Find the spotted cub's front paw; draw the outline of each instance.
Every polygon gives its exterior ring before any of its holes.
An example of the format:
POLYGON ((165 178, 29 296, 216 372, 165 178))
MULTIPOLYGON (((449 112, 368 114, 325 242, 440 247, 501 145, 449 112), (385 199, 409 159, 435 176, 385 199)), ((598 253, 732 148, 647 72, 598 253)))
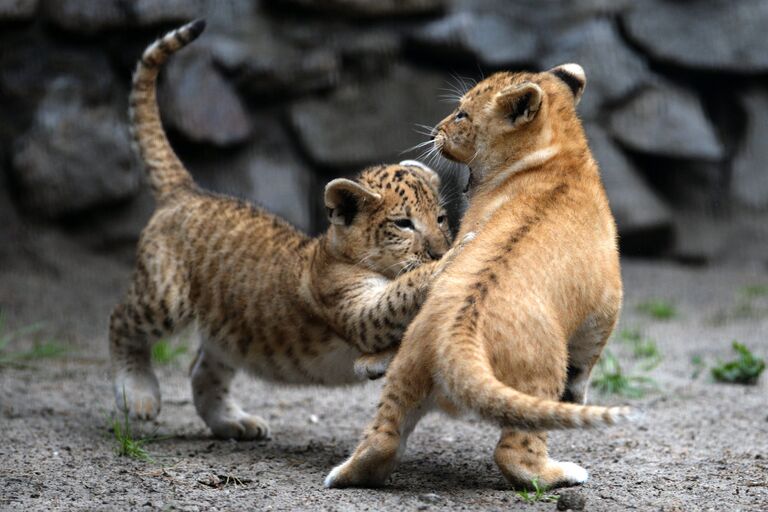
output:
POLYGON ((448 265, 453 261, 469 242, 471 242, 476 236, 476 232, 469 232, 463 236, 462 239, 455 243, 452 248, 448 250, 444 256, 438 262, 433 275, 436 277, 443 272, 448 265))
POLYGON ((393 348, 388 350, 376 353, 362 355, 355 360, 354 365, 354 371, 356 375, 362 379, 376 380, 384 376, 386 371, 397 352, 397 348, 393 348))

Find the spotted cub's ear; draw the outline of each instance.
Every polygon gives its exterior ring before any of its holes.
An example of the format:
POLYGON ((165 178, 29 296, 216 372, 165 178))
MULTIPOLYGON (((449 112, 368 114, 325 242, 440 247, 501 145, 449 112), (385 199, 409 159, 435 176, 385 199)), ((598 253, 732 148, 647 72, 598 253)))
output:
POLYGON ((552 68, 548 72, 556 76, 566 84, 574 95, 574 102, 577 106, 580 100, 586 85, 586 76, 584 70, 580 65, 573 63, 568 63, 552 68))
POLYGON ((524 83, 506 87, 497 94, 494 99, 496 108, 506 116, 511 121, 513 125, 518 125, 530 122, 534 119, 540 108, 543 95, 542 89, 536 84, 531 82, 524 82, 524 83))
POLYGON ((398 165, 415 168, 418 168, 421 175, 425 177, 430 186, 436 191, 438 191, 440 187, 440 178, 436 171, 435 171, 422 162, 415 160, 403 160, 398 165))
POLYGON ((360 209, 365 202, 371 202, 378 203, 381 199, 380 195, 366 188, 362 185, 354 181, 347 179, 342 178, 335 179, 328 183, 325 188, 324 200, 330 223, 338 225, 350 225, 360 209))

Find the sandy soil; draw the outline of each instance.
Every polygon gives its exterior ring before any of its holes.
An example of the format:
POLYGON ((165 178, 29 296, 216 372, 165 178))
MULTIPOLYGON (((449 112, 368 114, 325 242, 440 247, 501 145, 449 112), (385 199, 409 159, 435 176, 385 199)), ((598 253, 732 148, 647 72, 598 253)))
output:
MULTIPOLYGON (((375 490, 324 490, 323 476, 350 452, 378 397, 378 384, 335 390, 274 387, 240 378, 236 393, 247 408, 271 420, 273 440, 262 442, 214 441, 192 407, 186 369, 192 349, 176 363, 159 369, 164 399, 163 410, 156 423, 135 426, 139 434, 159 438, 146 446, 155 462, 144 462, 117 456, 109 422, 113 404, 109 380, 105 334, 107 314, 127 280, 128 268, 107 258, 81 252, 59 240, 56 253, 38 253, 36 261, 0 268, 0 304, 12 328, 44 320, 46 334, 70 344, 70 353, 62 358, 36 361, 23 368, 0 367, 0 510, 118 509, 227 510, 250 508, 257 510, 555 510, 554 502, 525 503, 505 482, 491 460, 497 430, 477 421, 456 421, 435 414, 425 419, 412 437, 407 454, 386 488, 375 490)), ((657 342, 664 359, 651 373, 660 390, 630 402, 646 412, 636 424, 598 431, 552 433, 551 450, 554 457, 577 462, 590 470, 591 480, 575 490, 587 499, 587 510, 768 510, 768 377, 750 387, 714 383, 705 370, 695 377, 694 355, 709 365, 731 356, 730 342, 737 338, 762 355, 768 355, 768 301, 756 298, 752 312, 736 315, 738 290, 747 285, 768 282, 765 268, 692 269, 663 264, 625 261, 626 304, 620 329, 639 329, 657 342), (639 313, 635 305, 652 297, 674 300, 678 315, 663 322, 639 313)), ((628 345, 617 336, 610 348, 628 369, 636 364, 628 345)), ((628 400, 591 394, 592 403, 617 403, 628 400)), ((29 337, 14 343, 10 350, 22 350, 34 341, 29 337)))

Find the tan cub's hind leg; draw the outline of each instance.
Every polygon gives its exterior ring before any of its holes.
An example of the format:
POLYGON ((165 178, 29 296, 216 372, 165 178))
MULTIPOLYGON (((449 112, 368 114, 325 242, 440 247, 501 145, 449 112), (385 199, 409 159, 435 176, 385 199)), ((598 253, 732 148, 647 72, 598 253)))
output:
POLYGON ((431 383, 428 377, 425 378, 423 369, 419 370, 417 357, 407 361, 395 359, 382 393, 382 399, 373 422, 366 428, 363 438, 350 458, 330 472, 323 483, 329 488, 356 487, 377 487, 383 485, 396 466, 398 460, 405 450, 407 439, 417 423, 429 409, 430 405, 428 397, 431 390, 431 383))
POLYGON ((613 330, 617 320, 616 316, 599 318, 589 317, 572 336, 568 343, 568 374, 566 386, 562 399, 564 401, 579 404, 586 404, 589 384, 592 370, 599 359, 606 344, 613 330))
POLYGON ((203 346, 198 354, 191 373, 193 400, 198 413, 216 437, 227 439, 261 439, 268 438, 270 434, 268 424, 260 417, 247 414, 240 407, 229 395, 229 386, 236 373, 235 369, 216 358, 203 346))
POLYGON ((509 481, 517 488, 528 489, 533 489, 532 483, 535 478, 542 487, 550 488, 577 485, 586 482, 588 478, 588 472, 583 468, 571 462, 560 462, 549 458, 546 444, 547 434, 526 432, 510 429, 503 429, 494 453, 494 460, 504 476, 509 481))

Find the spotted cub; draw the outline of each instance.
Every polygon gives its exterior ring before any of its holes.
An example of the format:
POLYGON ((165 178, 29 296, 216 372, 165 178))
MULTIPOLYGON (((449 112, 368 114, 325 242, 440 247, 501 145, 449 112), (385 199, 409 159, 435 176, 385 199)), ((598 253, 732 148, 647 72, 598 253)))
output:
POLYGON ((368 168, 355 179, 335 179, 326 186, 324 198, 330 221, 329 231, 316 238, 307 237, 279 218, 244 202, 200 190, 171 148, 161 124, 155 95, 158 70, 167 57, 196 38, 203 31, 203 22, 194 22, 166 35, 146 49, 134 75, 130 114, 134 139, 145 163, 158 208, 140 237, 133 278, 125 298, 112 312, 109 335, 117 407, 140 419, 156 418, 161 406, 159 387, 149 359, 151 343, 195 322, 203 338, 191 375, 195 408, 215 435, 224 438, 255 439, 269 435, 266 421, 243 411, 230 396, 230 383, 240 368, 258 377, 281 383, 332 385, 353 383, 382 374, 404 331, 424 299, 431 282, 449 260, 450 232, 438 194, 439 179, 434 171, 414 161, 368 168))

